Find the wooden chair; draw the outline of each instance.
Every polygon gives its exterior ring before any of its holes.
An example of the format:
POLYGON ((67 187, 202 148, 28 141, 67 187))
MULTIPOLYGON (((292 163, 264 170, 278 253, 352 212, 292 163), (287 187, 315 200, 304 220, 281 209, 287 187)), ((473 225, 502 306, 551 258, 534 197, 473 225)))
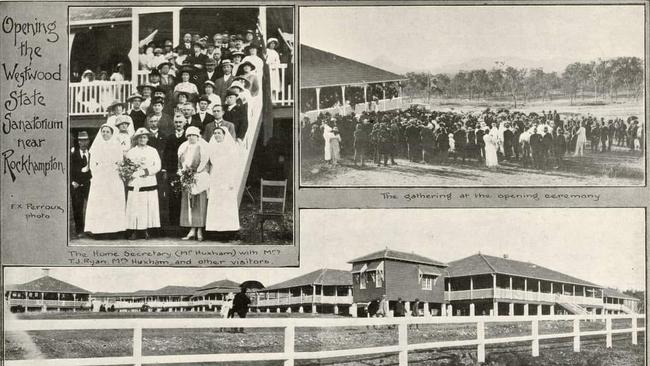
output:
MULTIPOLYGON (((257 214, 258 219, 260 223, 261 242, 264 242, 264 223, 268 220, 274 220, 280 224, 280 226, 284 226, 284 216, 286 204, 287 180, 279 181, 265 180, 261 178, 260 187, 260 209, 257 214), (280 187, 276 189, 275 188, 276 194, 272 196, 265 196, 265 187, 280 187), (277 191, 281 191, 281 196, 277 195, 277 191)), ((267 189, 267 194, 269 193, 267 189)))

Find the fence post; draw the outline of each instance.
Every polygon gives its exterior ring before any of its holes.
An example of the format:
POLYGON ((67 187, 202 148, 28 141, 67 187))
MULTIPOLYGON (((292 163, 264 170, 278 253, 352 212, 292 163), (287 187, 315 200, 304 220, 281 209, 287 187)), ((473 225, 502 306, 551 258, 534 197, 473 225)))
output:
POLYGON ((486 355, 485 354, 485 325, 483 320, 478 320, 477 323, 477 362, 485 362, 486 355))
POLYGON ((574 318, 573 323, 573 333, 574 337, 573 338, 573 348, 574 352, 580 352, 580 319, 578 318, 574 318))
POLYGON ((532 356, 534 357, 538 357, 539 355, 539 319, 536 318, 532 320, 532 325, 531 334, 533 339, 532 340, 532 356))
POLYGON ((139 324, 135 324, 133 330, 133 360, 135 366, 142 366, 142 326, 139 324))
POLYGON ((407 347, 408 343, 407 332, 407 325, 404 318, 398 325, 398 335, 399 357, 399 366, 408 366, 408 351, 407 347))
POLYGON ((285 327, 284 342, 284 353, 286 358, 284 362, 285 366, 294 366, 295 348, 295 326, 292 324, 290 324, 285 327))
POLYGON ((631 323, 632 331, 632 343, 633 345, 637 345, 638 343, 638 332, 637 327, 638 321, 637 314, 632 314, 632 319, 631 317, 632 325, 631 323))
POLYGON ((612 319, 611 317, 607 317, 606 320, 606 347, 608 348, 612 348, 612 319))

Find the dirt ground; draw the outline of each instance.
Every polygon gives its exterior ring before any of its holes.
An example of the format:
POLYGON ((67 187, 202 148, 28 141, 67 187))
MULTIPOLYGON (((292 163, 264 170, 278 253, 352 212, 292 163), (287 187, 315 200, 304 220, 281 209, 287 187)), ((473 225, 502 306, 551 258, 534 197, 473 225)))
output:
MULTIPOLYGON (((533 365, 635 366, 644 364, 644 336, 640 332, 638 346, 632 346, 630 334, 614 335, 613 349, 606 349, 604 336, 584 337, 581 343, 582 353, 572 352, 572 338, 541 341, 540 357, 532 358, 529 342, 486 346, 487 361, 484 365, 502 366, 533 365)), ((143 329, 143 355, 201 354, 218 353, 281 352, 283 348, 283 329, 248 328, 245 333, 235 333, 230 329, 143 329)), ((100 331, 49 331, 27 332, 40 354, 47 358, 62 358, 124 356, 132 353, 132 332, 128 330, 104 330, 100 331)), ((397 344, 397 332, 395 328, 380 326, 372 327, 298 328, 295 335, 296 351, 314 351, 392 345, 397 344)), ((477 365, 475 347, 459 347, 461 348, 431 350, 409 353, 409 364, 438 366, 449 365, 477 365)), ((429 325, 411 326, 408 331, 409 343, 420 343, 429 341, 469 339, 476 337, 476 329, 474 325, 454 324, 450 325, 429 325)), ((209 313, 119 313, 77 313, 73 314, 19 314, 18 318, 29 319, 75 318, 192 317, 208 318, 216 315, 209 313)), ((392 354, 361 355, 350 358, 296 361, 296 365, 397 365, 397 356, 392 354)), ((486 338, 495 338, 530 334, 530 325, 524 322, 508 324, 486 324, 486 338)), ((4 343, 6 360, 22 359, 30 355, 23 345, 24 339, 12 332, 7 332, 4 343)), ((541 321, 540 333, 563 333, 572 331, 572 322, 562 321, 541 321)), ((581 323, 581 330, 591 330, 604 329, 602 322, 585 322, 581 323)), ((281 365, 281 362, 243 362, 236 365, 281 365)), ((260 314, 252 313, 250 317, 286 317, 286 314, 260 314)), ((292 316, 312 317, 324 315, 292 314, 292 316)), ((630 324, 613 324, 615 329, 630 324)), ((195 365, 217 365, 214 363, 200 363, 195 365)))
POLYGON ((468 160, 464 163, 459 159, 455 161, 451 157, 445 165, 412 162, 400 156, 396 160, 397 165, 378 166, 371 161, 364 167, 356 166, 350 157, 344 156, 339 166, 333 167, 316 158, 303 160, 301 174, 302 184, 309 186, 435 186, 445 187, 466 186, 636 186, 644 185, 644 159, 642 154, 613 147, 613 152, 593 153, 587 150, 584 157, 565 156, 563 167, 559 169, 537 170, 529 168, 523 168, 519 162, 502 162, 497 169, 489 169, 476 160, 468 160))

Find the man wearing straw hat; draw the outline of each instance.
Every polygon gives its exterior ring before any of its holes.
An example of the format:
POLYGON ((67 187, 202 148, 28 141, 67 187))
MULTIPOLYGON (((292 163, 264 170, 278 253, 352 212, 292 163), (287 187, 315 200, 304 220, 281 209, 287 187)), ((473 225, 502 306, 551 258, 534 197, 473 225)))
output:
POLYGON ((220 97, 223 102, 226 92, 232 83, 234 79, 234 75, 232 73, 233 69, 231 60, 226 59, 222 61, 222 66, 223 74, 220 78, 215 81, 215 88, 214 92, 220 97))
POLYGON ((74 150, 70 157, 70 165, 71 185, 70 190, 73 216, 75 227, 75 233, 77 237, 84 237, 84 211, 89 192, 90 182, 92 175, 89 167, 90 155, 88 150, 89 138, 87 131, 79 131, 77 139, 79 148, 74 150))

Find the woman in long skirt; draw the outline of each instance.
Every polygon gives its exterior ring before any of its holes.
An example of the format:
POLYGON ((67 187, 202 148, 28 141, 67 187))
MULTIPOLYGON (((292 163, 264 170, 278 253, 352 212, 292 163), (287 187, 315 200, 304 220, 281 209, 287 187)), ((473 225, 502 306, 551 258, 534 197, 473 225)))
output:
POLYGON ((494 167, 498 167, 498 160, 497 153, 498 145, 497 147, 498 142, 497 137, 494 133, 489 133, 483 136, 485 144, 485 154, 486 158, 485 162, 487 167, 491 168, 494 167))
POLYGON ((129 239, 133 240, 137 238, 137 231, 144 231, 145 240, 149 238, 148 228, 160 228, 160 216, 156 174, 161 170, 161 161, 158 153, 156 149, 147 145, 150 132, 145 128, 139 128, 134 135, 136 145, 127 152, 126 157, 140 166, 140 169, 133 173, 132 178, 129 182, 127 188, 127 205, 126 209, 127 223, 127 229, 133 230, 129 239))
POLYGON ((85 229, 93 234, 101 234, 116 233, 126 230, 125 198, 124 185, 119 176, 117 165, 123 158, 122 150, 117 140, 113 138, 114 130, 107 124, 100 126, 100 135, 96 137, 90 149, 89 165, 92 175, 85 220, 85 229))
POLYGON ((184 188, 181 197, 181 206, 180 225, 183 227, 189 227, 190 231, 182 240, 196 239, 203 242, 203 227, 205 227, 205 223, 207 204, 208 172, 209 150, 207 142, 200 137, 200 131, 197 127, 191 126, 186 131, 187 141, 181 144, 178 150, 178 174, 181 175, 185 172, 190 171, 194 171, 195 183, 189 188, 184 188))
POLYGON ((236 144, 230 134, 221 127, 215 129, 214 133, 210 141, 210 160, 211 168, 207 214, 206 219, 206 231, 231 232, 238 231, 240 228, 237 184, 240 177, 241 165, 236 144))

